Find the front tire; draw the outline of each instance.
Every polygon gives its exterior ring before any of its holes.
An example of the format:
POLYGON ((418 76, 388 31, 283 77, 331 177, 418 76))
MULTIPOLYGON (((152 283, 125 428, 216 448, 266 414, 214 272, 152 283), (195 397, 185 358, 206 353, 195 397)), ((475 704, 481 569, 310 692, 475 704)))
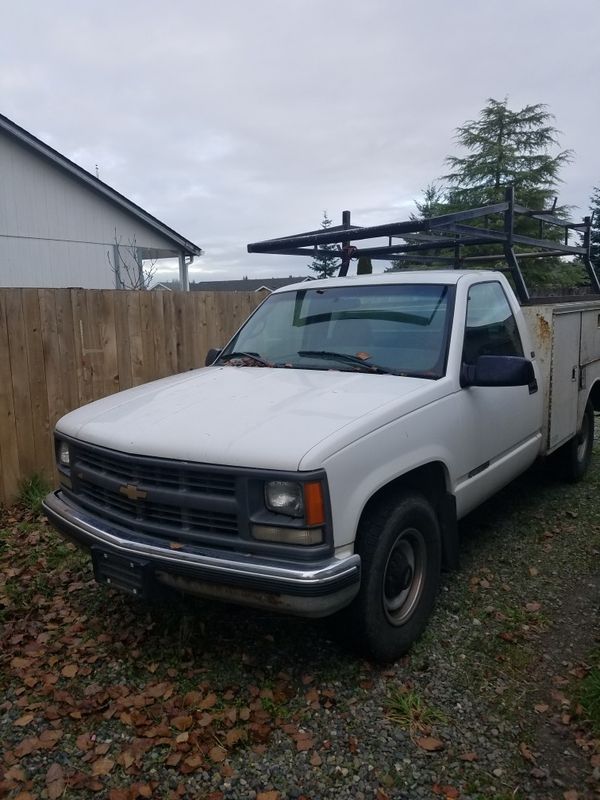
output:
POLYGON ((442 546, 439 522, 431 505, 425 497, 413 492, 404 492, 398 496, 389 498, 367 513, 361 524, 357 540, 356 552, 361 556, 361 586, 358 594, 349 608, 351 634, 357 645, 378 661, 385 662, 394 660, 404 654, 421 635, 433 610, 440 582, 442 546))

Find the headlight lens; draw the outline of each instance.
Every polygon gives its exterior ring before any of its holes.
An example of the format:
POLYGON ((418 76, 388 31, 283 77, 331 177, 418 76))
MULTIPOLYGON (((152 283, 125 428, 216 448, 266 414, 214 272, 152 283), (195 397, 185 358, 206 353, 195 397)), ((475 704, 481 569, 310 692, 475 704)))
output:
POLYGON ((303 528, 281 527, 262 525, 252 525, 252 532, 253 536, 256 540, 288 544, 308 546, 321 544, 324 540, 323 528, 303 528))
POLYGON ((68 468, 70 467, 70 451, 68 443, 64 441, 61 441, 58 446, 57 454, 59 465, 68 468))
POLYGON ((302 484, 289 481, 272 481, 265 484, 265 501, 267 508, 273 512, 299 518, 303 517, 304 513, 304 496, 302 484))

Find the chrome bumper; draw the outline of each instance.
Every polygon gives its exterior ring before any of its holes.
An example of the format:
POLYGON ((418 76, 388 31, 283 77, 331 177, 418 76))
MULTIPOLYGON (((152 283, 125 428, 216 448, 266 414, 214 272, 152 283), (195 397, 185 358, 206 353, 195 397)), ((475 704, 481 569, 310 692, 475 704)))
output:
POLYGON ((42 505, 50 522, 62 535, 84 549, 97 548, 114 555, 142 559, 151 565, 154 576, 159 582, 192 594, 310 617, 328 616, 346 606, 358 592, 360 581, 360 557, 355 554, 339 559, 333 558, 317 564, 303 564, 259 559, 255 556, 227 553, 190 546, 174 550, 157 543, 155 538, 125 530, 93 515, 63 498, 59 490, 48 495, 42 505))

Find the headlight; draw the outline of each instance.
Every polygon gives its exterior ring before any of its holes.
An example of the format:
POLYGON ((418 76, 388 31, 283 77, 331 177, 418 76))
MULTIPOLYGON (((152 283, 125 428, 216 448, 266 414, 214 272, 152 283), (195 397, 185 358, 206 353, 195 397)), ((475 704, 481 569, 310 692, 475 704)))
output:
POLYGON ((64 441, 60 441, 57 452, 57 456, 59 465, 68 468, 70 467, 70 451, 68 443, 64 441))
POLYGON ((304 496, 302 484, 289 481, 272 481, 265 484, 265 501, 267 508, 273 512, 299 518, 304 517, 304 496))

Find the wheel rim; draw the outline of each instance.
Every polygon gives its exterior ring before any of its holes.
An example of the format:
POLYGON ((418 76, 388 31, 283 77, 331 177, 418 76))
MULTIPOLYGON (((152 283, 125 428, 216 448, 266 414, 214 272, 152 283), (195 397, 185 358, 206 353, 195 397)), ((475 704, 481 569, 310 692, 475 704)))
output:
POLYGON ((425 579, 427 556, 425 542, 421 532, 414 528, 409 528, 400 533, 389 553, 385 567, 382 591, 383 606, 387 618, 390 623, 396 626, 402 625, 409 619, 417 605, 421 595, 425 579))
POLYGON ((588 414, 586 413, 583 418, 582 425, 578 438, 577 453, 577 460, 580 462, 585 460, 588 447, 590 432, 590 423, 588 414))

